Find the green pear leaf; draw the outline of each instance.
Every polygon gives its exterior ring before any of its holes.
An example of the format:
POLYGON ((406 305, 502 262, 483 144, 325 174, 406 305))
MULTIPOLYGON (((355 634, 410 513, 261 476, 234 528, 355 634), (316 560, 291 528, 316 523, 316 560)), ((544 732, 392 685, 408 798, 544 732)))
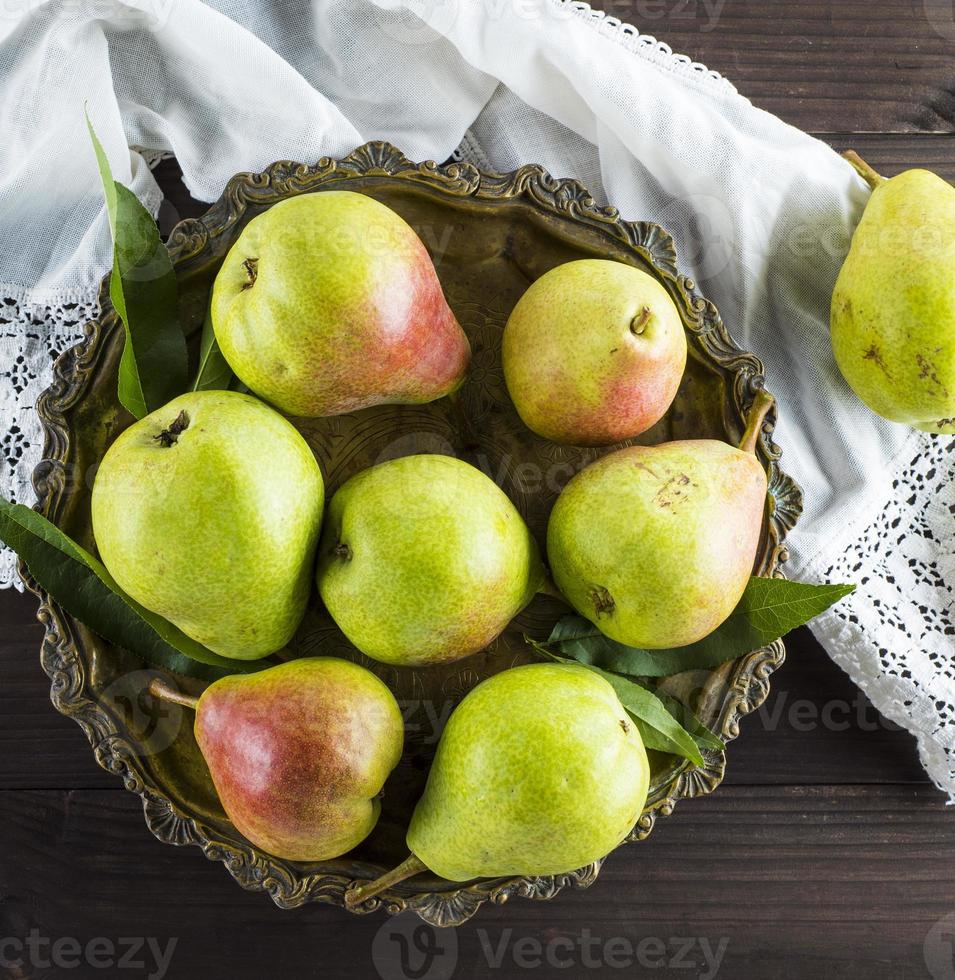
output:
POLYGON ((603 670, 594 666, 557 655, 546 646, 536 642, 525 636, 525 640, 542 656, 554 662, 579 666, 596 673, 610 683, 621 703, 635 723, 646 748, 685 757, 699 767, 705 764, 696 740, 675 718, 657 695, 646 687, 624 677, 603 670))
POLYGON ((655 695, 669 712, 691 736, 700 748, 718 752, 725 751, 725 743, 700 720, 692 710, 676 698, 657 689, 652 689, 655 695))
POLYGON ((701 767, 705 764, 697 742, 672 715, 656 694, 640 684, 618 675, 587 665, 582 665, 596 672, 611 684, 624 707, 635 721, 644 743, 647 748, 684 757, 701 767))
POLYGON ((742 598, 732 614, 713 633, 696 643, 677 648, 651 650, 627 646, 603 635, 595 625, 577 614, 563 617, 556 625, 546 644, 555 651, 578 662, 635 677, 662 677, 689 670, 710 668, 758 649, 804 624, 855 590, 855 584, 810 584, 772 578, 751 577, 742 598))
POLYGON ((193 391, 216 389, 221 390, 229 389, 234 380, 233 373, 221 351, 213 329, 211 314, 207 313, 204 323, 200 342, 199 365, 196 379, 193 385, 193 391))
POLYGON ((124 325, 125 343, 119 369, 118 394, 122 405, 139 420, 186 390, 188 383, 188 357, 185 337, 178 320, 178 300, 175 273, 155 221, 130 190, 113 180, 107 158, 87 115, 87 124, 102 179, 113 246, 113 265, 110 280, 110 298, 124 325))
POLYGON ((27 507, 0 498, 0 540, 18 554, 42 588, 64 609, 107 640, 136 654, 152 664, 180 674, 212 681, 228 674, 253 672, 271 665, 265 661, 237 661, 218 656, 182 632, 171 623, 141 606, 121 590, 104 565, 45 518, 27 507))

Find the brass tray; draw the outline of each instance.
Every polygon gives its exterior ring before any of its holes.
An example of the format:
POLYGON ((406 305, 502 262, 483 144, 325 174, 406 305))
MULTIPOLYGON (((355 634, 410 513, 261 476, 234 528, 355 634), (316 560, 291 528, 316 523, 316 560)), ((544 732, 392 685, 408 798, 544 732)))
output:
MULTIPOLYGON (((678 270, 672 238, 655 223, 622 221, 615 208, 599 206, 577 181, 556 179, 536 165, 505 174, 485 173, 468 164, 413 163, 392 146, 378 142, 363 145, 342 161, 323 158, 312 166, 280 161, 263 173, 234 176, 219 201, 201 218, 182 221, 167 242, 179 277, 182 320, 196 343, 214 274, 245 223, 270 205, 293 195, 345 187, 367 193, 392 207, 415 227, 432 254, 451 306, 472 340, 473 366, 462 399, 478 438, 477 462, 506 489, 542 544, 548 512, 559 489, 571 474, 603 451, 558 447, 535 437, 521 424, 506 395, 499 357, 499 341, 508 313, 529 282, 560 262, 582 257, 610 257, 647 270, 659 279, 675 300, 688 336, 690 355, 680 392, 668 415, 639 441, 650 443, 690 436, 740 440, 744 413, 764 380, 761 362, 732 341, 716 310, 678 270)), ((370 878, 405 858, 404 828, 425 779, 441 720, 466 691, 488 674, 531 659, 521 634, 544 638, 565 608, 552 598, 539 597, 488 650, 443 668, 399 669, 368 661, 350 646, 314 599, 290 650, 295 655, 333 654, 357 659, 384 678, 404 706, 408 728, 404 758, 386 785, 382 818, 371 837, 347 857, 308 866, 275 859, 247 843, 223 816, 192 734, 192 717, 173 708, 161 710, 143 693, 152 671, 134 656, 102 641, 38 591, 46 632, 41 654, 55 707, 81 725, 101 766, 123 778, 126 788, 142 797, 147 826, 159 839, 175 845, 197 844, 208 859, 222 861, 243 888, 266 891, 284 909, 315 900, 342 905, 344 889, 355 878, 370 878)), ((84 341, 57 360, 54 383, 37 402, 46 435, 44 459, 33 476, 42 512, 89 548, 93 546, 89 515, 91 478, 106 447, 131 420, 116 399, 116 375, 124 338, 104 284, 101 317, 88 325, 84 341)), ((455 452, 457 427, 444 402, 422 407, 381 407, 331 419, 297 421, 320 461, 330 495, 349 475, 382 459, 415 451, 455 452)), ((463 885, 420 875, 358 909, 363 913, 382 906, 394 913, 410 908, 435 925, 461 924, 486 901, 501 903, 514 896, 548 900, 566 886, 585 887, 597 878, 601 861, 570 873, 545 877, 480 880, 463 885)), ((666 688, 687 698, 704 721, 728 740, 737 736, 740 717, 760 706, 767 694, 769 674, 784 660, 784 646, 779 641, 713 671, 698 671, 667 679, 666 688)), ((783 540, 801 512, 801 491, 779 468, 772 411, 759 437, 758 454, 769 473, 769 500, 755 572, 775 576, 788 555, 783 540)), ((704 769, 669 756, 654 755, 649 805, 628 840, 641 841, 680 799, 711 792, 723 778, 724 754, 708 752, 704 769)), ((176 678, 182 688, 197 692, 198 681, 176 678)))

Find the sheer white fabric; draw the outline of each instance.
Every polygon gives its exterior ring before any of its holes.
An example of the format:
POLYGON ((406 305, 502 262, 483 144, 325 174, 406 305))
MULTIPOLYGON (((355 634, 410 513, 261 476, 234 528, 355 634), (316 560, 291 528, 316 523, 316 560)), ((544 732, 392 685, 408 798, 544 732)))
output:
MULTIPOLYGON (((302 0, 283 2, 168 0, 12 0, 0 16, 0 444, 0 493, 30 501, 29 474, 39 457, 40 435, 32 405, 50 377, 50 358, 79 336, 110 258, 100 187, 82 116, 85 102, 116 173, 155 211, 160 195, 145 161, 175 153, 193 196, 211 202, 235 171, 260 169, 275 159, 342 155, 368 138, 388 138, 414 159, 459 157, 501 170, 536 161, 558 176, 575 176, 628 217, 654 219, 674 233, 683 267, 718 305, 736 340, 765 359, 769 387, 779 398, 785 466, 806 489, 806 512, 794 537, 791 572, 806 579, 855 580, 859 592, 813 625, 818 638, 886 715, 915 733, 926 768, 940 788, 955 794, 955 670, 955 558, 955 440, 918 434, 876 418, 848 390, 834 365, 828 342, 828 297, 868 190, 831 149, 753 106, 724 79, 651 38, 574 0, 302 0)), ((0 584, 14 583, 13 562, 0 558, 0 584)))

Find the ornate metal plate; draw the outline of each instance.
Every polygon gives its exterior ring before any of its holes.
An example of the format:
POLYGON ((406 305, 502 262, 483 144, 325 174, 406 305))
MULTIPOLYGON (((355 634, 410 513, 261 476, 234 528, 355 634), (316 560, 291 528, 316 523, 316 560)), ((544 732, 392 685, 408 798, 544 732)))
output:
MULTIPOLYGON (((760 360, 735 346, 713 305, 678 271, 672 238, 654 223, 622 221, 614 208, 598 206, 579 182, 555 179, 535 165, 506 174, 484 173, 467 164, 412 163, 391 145, 369 142, 341 161, 324 158, 313 166, 280 161, 263 173, 237 175, 205 216, 178 224, 167 243, 179 276, 182 320, 196 343, 213 279, 223 257, 249 218, 291 195, 348 187, 382 200, 413 224, 431 252, 451 305, 471 338, 475 360, 462 397, 480 444, 472 459, 505 488, 542 542, 549 508, 566 479, 602 451, 558 447, 532 436, 520 422, 505 393, 498 344, 508 313, 529 282, 556 264, 579 257, 608 257, 632 264, 654 274, 674 298, 687 332, 691 354, 680 393, 668 415, 639 441, 650 443, 684 437, 741 438, 744 413, 764 379, 760 360)), ((127 789, 142 796, 147 826, 163 842, 198 845, 209 859, 222 861, 243 888, 267 891, 281 908, 316 900, 343 905, 343 891, 354 877, 371 877, 405 858, 404 827, 424 781, 439 729, 450 708, 482 677, 530 658, 521 634, 545 637, 564 607, 542 596, 490 648, 466 660, 435 669, 398 669, 370 662, 354 651, 315 600, 292 646, 293 655, 333 654, 356 658, 385 678, 405 708, 408 727, 405 757, 387 784, 382 819, 373 835, 349 856, 310 867, 274 859, 239 837, 219 807, 186 715, 169 708, 163 716, 143 693, 150 671, 130 653, 109 646, 39 593, 46 634, 40 660, 52 680, 52 703, 82 727, 101 766, 123 778, 127 789)), ((41 511, 90 548, 89 495, 97 460, 130 420, 116 400, 116 373, 123 344, 122 331, 104 285, 101 317, 88 326, 85 341, 58 359, 54 382, 37 403, 46 431, 45 459, 34 474, 41 511)), ((382 459, 415 451, 455 452, 457 427, 443 402, 421 407, 391 406, 299 424, 321 463, 330 494, 353 473, 382 459)), ((599 862, 571 873, 550 877, 480 880, 465 886, 421 875, 359 909, 414 910, 434 925, 460 924, 486 901, 501 903, 514 896, 548 900, 566 886, 586 887, 597 878, 599 862)), ((763 703, 770 674, 785 658, 780 641, 718 669, 668 678, 666 688, 689 700, 703 720, 729 740, 738 734, 739 718, 763 703)), ((800 488, 779 469, 771 412, 760 436, 758 453, 769 472, 769 503, 755 570, 760 575, 777 575, 787 556, 783 540, 801 512, 800 488)), ((723 778, 724 756, 710 752, 703 769, 656 754, 649 803, 630 839, 640 841, 679 799, 711 792, 723 778)), ((198 683, 178 678, 181 687, 195 691, 198 683)))

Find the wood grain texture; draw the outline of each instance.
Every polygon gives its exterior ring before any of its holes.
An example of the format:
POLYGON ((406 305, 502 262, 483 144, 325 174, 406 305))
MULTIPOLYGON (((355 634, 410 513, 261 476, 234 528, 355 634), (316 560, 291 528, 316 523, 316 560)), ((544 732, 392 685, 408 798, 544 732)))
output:
POLYGON ((76 724, 57 713, 50 702, 50 682, 40 667, 39 652, 44 630, 36 620, 37 602, 33 596, 19 594, 13 591, 0 591, 0 739, 0 788, 44 788, 115 787, 118 781, 96 765, 86 739, 76 724))
MULTIPOLYGON (((458 944, 456 977, 495 975, 488 960, 502 949, 501 977, 527 973, 513 960, 539 943, 560 940, 552 952, 573 964, 565 976, 644 976, 644 970, 613 965, 648 939, 675 959, 677 938, 694 939, 695 970, 675 965, 643 968, 657 977, 698 977, 706 974, 701 940, 725 953, 719 976, 804 979, 816 972, 824 978, 928 977, 922 951, 931 927, 955 910, 949 868, 955 853, 955 826, 935 793, 904 787, 726 787, 715 796, 678 809, 663 832, 609 859, 599 881, 587 891, 565 893, 543 906, 520 900, 488 909, 450 938, 432 940, 443 949, 458 944), (590 966, 580 944, 590 936, 590 966)), ((131 795, 107 791, 25 791, 0 793, 0 823, 4 828, 0 936, 23 936, 35 927, 45 936, 107 937, 144 936, 177 940, 169 978, 270 976, 280 963, 289 976, 335 978, 395 976, 399 949, 394 935, 414 924, 377 915, 355 919, 338 909, 316 906, 280 913, 265 897, 241 892, 220 867, 204 862, 196 852, 161 846, 141 830, 139 806, 131 795)), ((531 975, 560 975, 544 962, 531 975)))
MULTIPOLYGON (((737 979, 955 980, 951 941, 955 910, 955 821, 919 767, 913 739, 878 718, 807 632, 802 629, 788 639, 788 663, 775 675, 768 705, 742 723, 742 737, 730 746, 727 780, 713 797, 683 802, 646 842, 614 855, 590 891, 565 893, 544 906, 521 902, 484 909, 478 919, 458 931, 456 960, 447 937, 428 940, 439 947, 435 977, 533 976, 694 978, 708 975, 699 940, 728 943, 718 976, 737 979), (521 939, 533 943, 575 942, 570 969, 520 967, 514 960, 521 939), (622 968, 608 960, 606 942, 616 937, 636 948, 641 939, 660 940, 664 954, 622 968), (674 937, 694 938, 691 969, 675 964, 674 937), (602 940, 596 965, 590 965, 580 947, 585 933, 602 940), (505 956, 497 970, 487 960, 503 939, 505 956)), ((97 768, 81 731, 53 711, 37 655, 40 636, 32 598, 0 592, 0 937, 23 937, 35 926, 48 936, 178 938, 169 978, 205 977, 400 977, 397 931, 412 937, 412 924, 387 924, 383 916, 358 919, 321 905, 280 913, 265 896, 242 893, 225 872, 193 851, 160 845, 145 830, 138 801, 97 768)), ((603 8, 729 76, 744 95, 842 149, 853 147, 888 176, 911 166, 926 166, 955 182, 955 4, 950 0, 787 2, 783 0, 604 0, 603 8)), ((179 217, 201 214, 206 206, 190 199, 171 160, 155 171, 167 197, 159 217, 165 233, 179 217)), ((5 970, 0 976, 105 976, 109 971, 5 970)), ((147 976, 146 968, 115 975, 147 976)))
POLYGON ((890 3, 837 0, 597 0, 591 5, 666 41, 671 48, 727 76, 740 91, 758 105, 807 131, 825 133, 859 132, 950 133, 955 125, 955 10, 950 0, 894 0, 890 3))
POLYGON ((907 169, 919 167, 932 170, 950 182, 955 182, 955 134, 926 135, 917 137, 894 134, 856 134, 849 133, 822 135, 823 139, 840 152, 853 148, 877 170, 887 176, 893 176, 907 169))

